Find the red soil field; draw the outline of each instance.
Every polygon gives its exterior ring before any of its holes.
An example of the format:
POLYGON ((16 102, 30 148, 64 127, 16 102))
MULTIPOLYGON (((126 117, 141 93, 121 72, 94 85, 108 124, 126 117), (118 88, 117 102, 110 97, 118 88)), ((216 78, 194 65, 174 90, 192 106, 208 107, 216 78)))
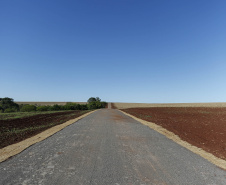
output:
POLYGON ((77 110, 75 111, 71 111, 59 112, 47 114, 43 114, 37 115, 21 118, 6 120, 0 120, 0 148, 16 143, 30 137, 35 135, 49 128, 67 121, 78 117, 88 112, 89 111, 81 111, 77 110))
POLYGON ((183 140, 208 152, 213 154, 218 157, 226 160, 226 108, 222 107, 223 108, 210 107, 212 108, 202 107, 153 107, 149 108, 138 108, 120 109, 126 112, 141 119, 160 125, 164 128, 176 134, 183 140))

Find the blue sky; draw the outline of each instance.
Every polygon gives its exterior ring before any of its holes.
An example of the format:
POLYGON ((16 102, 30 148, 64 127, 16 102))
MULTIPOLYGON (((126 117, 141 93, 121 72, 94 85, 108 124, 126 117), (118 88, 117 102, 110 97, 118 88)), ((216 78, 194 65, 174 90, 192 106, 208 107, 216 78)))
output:
POLYGON ((92 96, 98 96, 103 100, 113 102, 175 103, 186 102, 226 102, 226 1, 194 0, 106 0, 65 0, 42 0, 38 1, 24 0, 0 0, 0 97, 10 97, 17 101, 85 101, 92 96))

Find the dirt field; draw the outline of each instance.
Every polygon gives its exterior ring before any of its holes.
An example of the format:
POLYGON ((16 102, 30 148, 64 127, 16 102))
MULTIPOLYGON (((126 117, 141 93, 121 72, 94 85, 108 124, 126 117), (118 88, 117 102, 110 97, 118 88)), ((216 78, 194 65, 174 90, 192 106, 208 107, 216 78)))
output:
MULTIPOLYGON (((45 105, 51 105, 51 106, 56 104, 60 105, 64 105, 68 102, 14 102, 18 104, 23 104, 38 105, 38 106, 45 105)), ((87 102, 74 102, 72 103, 83 104, 87 104, 87 102)))
POLYGON ((16 119, 18 118, 29 117, 42 114, 49 114, 63 112, 67 112, 65 111, 70 112, 67 110, 64 110, 60 111, 42 111, 26 112, 20 112, 4 113, 0 113, 0 121, 3 120, 16 119))
POLYGON ((193 145, 203 149, 206 151, 211 153, 220 158, 226 160, 226 108, 222 107, 161 107, 154 107, 150 108, 137 108, 121 109, 128 113, 144 120, 149 121, 162 126, 163 127, 179 136, 182 139, 192 144, 193 145))
POLYGON ((120 109, 129 108, 146 107, 226 107, 226 103, 224 102, 220 102, 216 103, 170 103, 162 104, 158 104, 152 103, 154 104, 146 103, 112 103, 112 107, 115 108, 120 109))
POLYGON ((56 125, 58 125, 67 121, 78 117, 90 111, 65 111, 63 112, 58 112, 46 114, 42 114, 26 117, 14 119, 4 120, 0 120, 0 148, 16 143, 34 135, 35 135, 47 129, 56 125))

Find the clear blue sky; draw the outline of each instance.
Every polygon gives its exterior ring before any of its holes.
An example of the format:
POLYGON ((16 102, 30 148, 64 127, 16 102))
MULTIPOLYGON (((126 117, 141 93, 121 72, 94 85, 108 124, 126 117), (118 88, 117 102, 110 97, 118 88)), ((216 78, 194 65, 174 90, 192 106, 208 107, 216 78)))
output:
POLYGON ((103 100, 113 102, 175 103, 180 102, 226 102, 226 0, 136 0, 70 0, 42 0, 36 1, 26 0, 0 0, 0 97, 10 97, 17 101, 85 101, 92 96, 98 96, 103 100))

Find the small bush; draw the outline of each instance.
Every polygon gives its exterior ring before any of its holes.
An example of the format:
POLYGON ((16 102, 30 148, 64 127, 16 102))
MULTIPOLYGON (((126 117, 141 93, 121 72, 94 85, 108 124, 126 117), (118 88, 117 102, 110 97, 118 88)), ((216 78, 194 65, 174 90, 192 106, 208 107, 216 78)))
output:
POLYGON ((75 104, 74 106, 75 110, 81 110, 81 104, 75 104))
POLYGON ((46 111, 50 110, 50 107, 48 106, 39 106, 38 108, 37 106, 37 111, 46 111))
POLYGON ((78 103, 67 102, 69 103, 65 103, 67 104, 63 106, 64 110, 88 110, 88 109, 87 105, 77 104, 78 103))
POLYGON ((88 108, 87 104, 80 104, 80 110, 88 110, 88 108))
POLYGON ((15 112, 18 110, 14 108, 8 108, 4 110, 4 113, 8 113, 15 112))
POLYGON ((61 106, 57 104, 56 104, 52 106, 50 106, 50 110, 55 111, 63 110, 63 106, 61 106))
POLYGON ((19 107, 19 109, 20 111, 25 104, 20 104, 19 107))
POLYGON ((71 110, 71 106, 66 104, 66 105, 63 106, 63 109, 66 110, 71 110))
POLYGON ((36 106, 34 105, 23 105, 20 111, 23 112, 29 112, 36 111, 36 106))
POLYGON ((65 103, 67 104, 63 106, 63 109, 66 110, 79 110, 79 104, 74 103, 70 102, 67 102, 69 103, 65 103))
POLYGON ((106 108, 107 104, 107 102, 101 102, 102 108, 106 108))
POLYGON ((4 112, 3 108, 0 106, 0 113, 4 112))

